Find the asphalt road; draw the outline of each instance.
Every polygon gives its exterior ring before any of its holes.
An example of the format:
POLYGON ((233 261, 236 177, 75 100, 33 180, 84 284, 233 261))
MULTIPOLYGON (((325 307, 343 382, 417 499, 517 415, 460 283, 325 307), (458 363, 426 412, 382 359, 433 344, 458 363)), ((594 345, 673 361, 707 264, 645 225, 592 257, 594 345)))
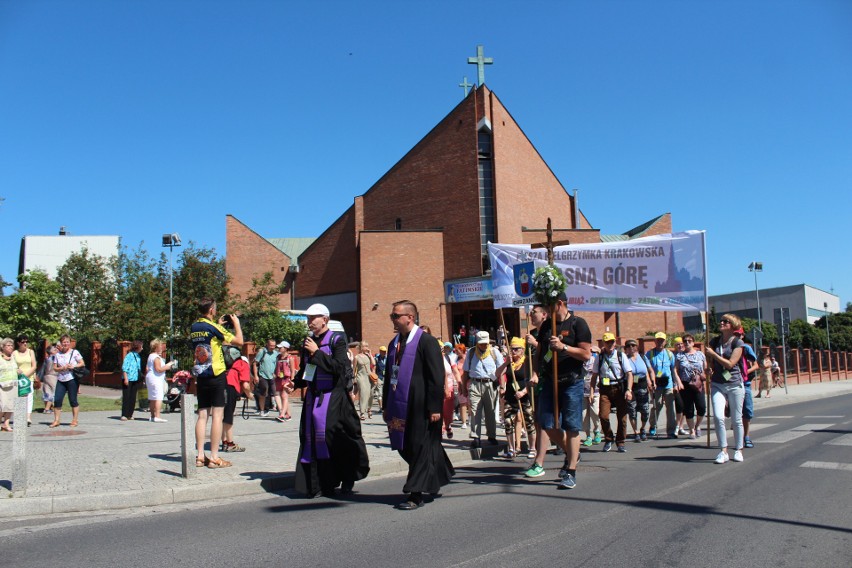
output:
POLYGON ((0 521, 0 566, 18 568, 51 565, 103 567, 200 566, 206 567, 321 566, 373 567, 394 566, 651 566, 798 567, 802 566, 849 567, 852 559, 852 394, 771 409, 756 421, 752 433, 757 447, 746 451, 744 463, 713 464, 717 450, 688 440, 628 443, 628 454, 602 453, 599 445, 584 453, 576 490, 558 490, 554 479, 562 458, 548 457, 548 475, 531 482, 520 477, 525 462, 490 461, 457 470, 457 476, 438 499, 416 511, 404 512, 392 508, 401 498, 402 477, 391 476, 358 483, 352 498, 305 500, 292 493, 196 504, 97 514, 73 514, 0 521))

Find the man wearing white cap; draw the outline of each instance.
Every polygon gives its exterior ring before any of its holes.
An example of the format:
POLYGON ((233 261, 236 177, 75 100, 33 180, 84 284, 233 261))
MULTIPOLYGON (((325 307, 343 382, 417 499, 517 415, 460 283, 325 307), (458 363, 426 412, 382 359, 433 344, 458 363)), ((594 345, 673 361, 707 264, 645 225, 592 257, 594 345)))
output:
POLYGON ((476 335, 476 348, 468 352, 463 367, 463 382, 469 386, 469 395, 472 415, 470 434, 472 448, 480 447, 480 442, 483 414, 485 418, 487 438, 490 444, 497 446, 495 410, 497 399, 497 382, 496 369, 504 364, 504 359, 498 350, 490 346, 490 337, 487 331, 478 331, 476 335))
POLYGON ((301 352, 302 364, 296 378, 297 384, 304 383, 308 385, 300 426, 300 446, 295 478, 295 489, 310 497, 318 495, 333 496, 335 488, 342 484, 341 491, 345 494, 351 493, 355 482, 366 477, 369 471, 369 460, 361 432, 361 423, 347 391, 347 381, 352 371, 347 355, 348 349, 344 335, 328 330, 330 312, 323 304, 313 304, 306 311, 308 327, 311 335, 305 339, 301 352))

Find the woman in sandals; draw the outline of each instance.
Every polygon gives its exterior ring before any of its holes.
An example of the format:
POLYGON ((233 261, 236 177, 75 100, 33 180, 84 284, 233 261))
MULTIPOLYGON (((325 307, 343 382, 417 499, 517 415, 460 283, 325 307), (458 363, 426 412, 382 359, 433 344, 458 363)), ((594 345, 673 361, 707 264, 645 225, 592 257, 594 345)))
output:
POLYGON ((53 355, 54 363, 54 369, 57 374, 57 383, 54 398, 54 420, 50 428, 60 427, 60 420, 66 392, 72 409, 72 420, 69 426, 74 427, 78 426, 79 406, 77 396, 79 389, 79 380, 72 374, 73 369, 84 366, 83 358, 77 350, 71 348, 71 337, 66 334, 60 337, 59 344, 59 350, 53 355))
POLYGON ((14 343, 11 338, 5 338, 0 341, 0 420, 2 423, 0 430, 11 433, 12 429, 10 423, 14 411, 15 401, 18 395, 18 389, 17 376, 19 371, 18 366, 13 357, 14 343))
POLYGON ((675 355, 675 374, 677 378, 684 386, 682 393, 684 413, 689 429, 689 439, 695 439, 701 435, 701 423, 706 413, 705 388, 705 376, 706 360, 704 354, 694 348, 694 337, 688 333, 683 336, 684 350, 675 355))
POLYGON ((725 421, 725 405, 729 406, 733 428, 735 444, 735 451, 732 459, 736 462, 743 462, 744 430, 742 412, 745 393, 740 361, 744 350, 744 341, 736 334, 742 326, 738 316, 731 314, 726 314, 721 317, 719 324, 720 336, 713 338, 705 351, 712 373, 711 378, 711 395, 716 435, 720 450, 715 460, 718 465, 729 461, 725 421))
POLYGON ((173 361, 166 363, 164 356, 166 346, 165 342, 159 339, 155 339, 150 342, 150 352, 146 364, 146 371, 145 380, 148 393, 150 412, 150 422, 159 423, 164 423, 168 420, 161 418, 162 405, 167 390, 166 371, 175 369, 177 362, 173 361))

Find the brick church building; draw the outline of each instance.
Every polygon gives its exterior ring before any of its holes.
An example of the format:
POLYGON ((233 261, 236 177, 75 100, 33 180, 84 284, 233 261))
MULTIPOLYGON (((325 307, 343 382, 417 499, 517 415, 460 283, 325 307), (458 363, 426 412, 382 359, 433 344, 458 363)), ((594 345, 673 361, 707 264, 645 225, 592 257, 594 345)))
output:
MULTIPOLYGON (((429 324, 434 334, 449 339, 461 325, 494 331, 500 322, 490 299, 490 276, 486 242, 529 244, 544 241, 547 218, 552 217, 555 239, 583 243, 608 242, 673 232, 669 212, 621 234, 602 235, 580 211, 577 192, 568 193, 496 95, 483 84, 472 91, 418 143, 362 195, 355 196, 352 205, 316 239, 266 239, 232 216, 227 217, 226 271, 231 279, 231 292, 245 296, 254 278, 270 270, 281 283, 280 309, 303 309, 315 302, 325 303, 353 339, 365 339, 374 346, 386 344, 393 332, 388 316, 393 301, 406 298, 418 304, 421 324, 429 324)), ((597 339, 607 329, 623 337, 639 337, 651 330, 682 331, 682 314, 669 312, 639 313, 582 312, 597 339)), ((524 324, 522 310, 505 309, 508 332, 518 334, 524 324)))

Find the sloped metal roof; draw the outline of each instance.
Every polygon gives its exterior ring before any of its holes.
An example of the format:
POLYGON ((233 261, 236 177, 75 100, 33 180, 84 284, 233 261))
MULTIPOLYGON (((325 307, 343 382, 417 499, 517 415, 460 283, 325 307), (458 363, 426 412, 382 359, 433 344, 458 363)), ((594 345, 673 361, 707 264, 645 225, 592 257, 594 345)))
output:
POLYGON ((295 265, 299 256, 317 239, 315 238, 269 238, 268 241, 274 246, 280 250, 291 259, 291 264, 295 265))

